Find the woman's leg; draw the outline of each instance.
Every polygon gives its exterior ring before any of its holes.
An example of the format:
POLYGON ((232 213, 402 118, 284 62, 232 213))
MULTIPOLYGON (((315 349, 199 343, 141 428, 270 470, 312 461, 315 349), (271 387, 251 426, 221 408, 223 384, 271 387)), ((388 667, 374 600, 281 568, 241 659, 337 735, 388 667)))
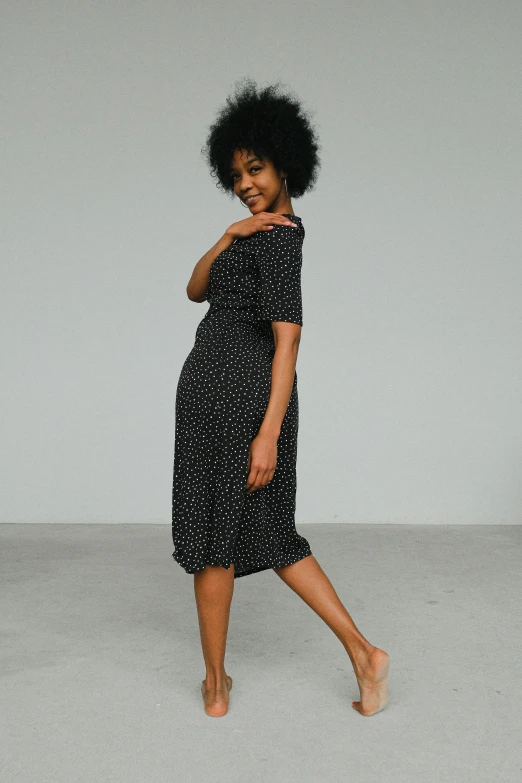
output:
POLYGON ((206 565, 204 570, 194 574, 194 588, 203 654, 206 667, 206 678, 202 682, 201 690, 205 705, 205 712, 212 717, 219 717, 227 713, 229 701, 229 691, 232 686, 232 678, 226 674, 224 663, 231 602, 234 589, 234 564, 228 569, 221 566, 206 565))
POLYGON ((338 637, 349 655, 359 685, 361 700, 352 702, 352 706, 363 715, 370 715, 381 710, 386 706, 388 698, 388 682, 389 656, 385 651, 370 644, 356 627, 350 615, 340 600, 331 582, 313 555, 309 555, 301 560, 288 566, 273 569, 282 580, 289 586, 317 613, 338 637))

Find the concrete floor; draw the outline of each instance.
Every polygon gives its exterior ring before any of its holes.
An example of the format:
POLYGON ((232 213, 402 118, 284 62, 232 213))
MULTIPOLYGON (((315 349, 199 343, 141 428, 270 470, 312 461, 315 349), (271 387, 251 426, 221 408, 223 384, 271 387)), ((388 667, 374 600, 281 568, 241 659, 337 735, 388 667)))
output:
POLYGON ((222 719, 205 715, 199 686, 204 675, 192 579, 173 559, 169 525, 66 525, 0 524, 1 569, 0 774, 1 783, 68 783, 84 781, 211 783, 299 783, 331 781, 366 783, 520 783, 522 779, 522 637, 521 598, 522 526, 298 525, 364 636, 390 653, 390 703, 383 713, 363 718, 350 705, 359 695, 349 658, 334 634, 271 570, 235 580, 225 668, 234 679, 229 711, 222 719))

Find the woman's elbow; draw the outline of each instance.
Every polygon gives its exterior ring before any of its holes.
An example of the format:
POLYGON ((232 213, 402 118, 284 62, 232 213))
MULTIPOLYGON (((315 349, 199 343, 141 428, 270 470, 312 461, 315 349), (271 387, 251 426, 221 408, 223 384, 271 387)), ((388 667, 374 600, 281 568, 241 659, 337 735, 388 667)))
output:
POLYGON ((188 285, 186 289, 186 293, 188 298, 192 301, 200 303, 206 301, 207 289, 203 292, 194 290, 188 285))
POLYGON ((274 339, 274 343, 276 348, 280 345, 293 349, 297 354, 299 347, 301 336, 301 326, 292 322, 272 322, 272 328, 274 339))

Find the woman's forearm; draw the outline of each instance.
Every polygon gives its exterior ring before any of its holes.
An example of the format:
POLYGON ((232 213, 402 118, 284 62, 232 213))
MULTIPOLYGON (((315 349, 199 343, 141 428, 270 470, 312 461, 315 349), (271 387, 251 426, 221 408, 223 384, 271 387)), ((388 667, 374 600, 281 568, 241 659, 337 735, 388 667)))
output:
POLYGON ((187 295, 191 301, 200 302, 205 301, 209 283, 209 272, 212 264, 219 254, 230 247, 235 240, 230 234, 224 233, 212 248, 203 255, 194 268, 193 272, 186 289, 187 295))
POLYGON ((274 354, 272 366, 270 397, 260 429, 259 434, 268 436, 277 440, 280 434, 283 420, 290 400, 295 374, 296 364, 299 346, 299 341, 296 339, 279 341, 274 354))

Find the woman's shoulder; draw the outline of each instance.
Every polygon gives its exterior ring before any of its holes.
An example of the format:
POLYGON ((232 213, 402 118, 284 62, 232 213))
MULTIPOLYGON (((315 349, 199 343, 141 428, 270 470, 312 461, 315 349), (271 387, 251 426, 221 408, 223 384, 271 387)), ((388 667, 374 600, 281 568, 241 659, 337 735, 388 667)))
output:
POLYGON ((251 236, 255 238, 254 240, 258 245, 270 247, 275 246, 289 246, 296 245, 301 246, 303 242, 305 234, 305 230, 301 218, 291 214, 285 214, 285 216, 291 219, 297 225, 291 226, 277 223, 273 225, 273 228, 256 232, 251 236))

